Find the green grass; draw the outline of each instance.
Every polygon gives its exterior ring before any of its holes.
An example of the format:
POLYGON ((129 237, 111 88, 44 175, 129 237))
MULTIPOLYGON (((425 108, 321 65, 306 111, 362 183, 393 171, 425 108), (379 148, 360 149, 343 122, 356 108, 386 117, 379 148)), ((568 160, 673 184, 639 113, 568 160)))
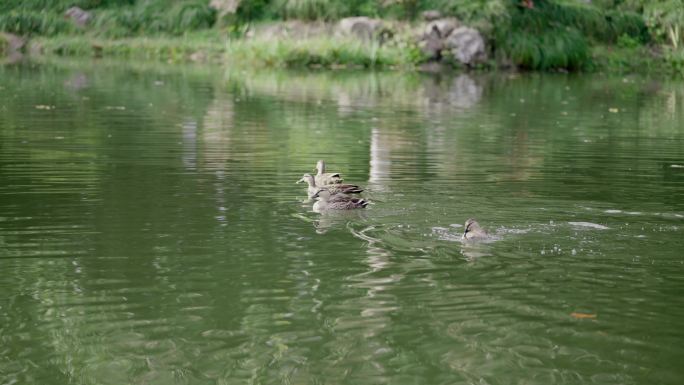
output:
POLYGON ((62 15, 67 3, 58 1, 52 6, 39 7, 42 2, 38 0, 30 0, 25 3, 19 3, 0 12, 0 30, 26 36, 52 36, 62 34, 78 34, 86 32, 101 36, 116 37, 163 34, 180 35, 187 32, 210 29, 215 25, 216 13, 208 4, 208 0, 164 1, 158 0, 140 1, 133 5, 131 1, 121 1, 114 7, 90 8, 102 3, 95 0, 75 2, 93 11, 94 21, 83 29, 77 28, 62 15))
POLYGON ((589 58, 589 47, 586 41, 580 33, 571 29, 566 30, 550 31, 536 34, 521 32, 509 33, 499 46, 499 55, 503 55, 503 58, 509 60, 519 68, 530 70, 549 70, 556 69, 579 70, 587 67, 589 58))
POLYGON ((0 34, 0 57, 7 51, 9 47, 9 43, 6 40, 2 34, 0 34))
POLYGON ((194 53, 200 53, 206 60, 238 65, 287 68, 321 67, 326 68, 351 67, 358 68, 413 68, 420 59, 411 48, 396 46, 368 44, 355 40, 324 37, 299 40, 225 39, 218 32, 189 34, 182 37, 137 37, 116 39, 92 38, 81 36, 61 36, 37 39, 46 53, 67 56, 80 56, 99 55, 113 57, 128 57, 160 60, 176 62, 188 61, 194 53))
POLYGON ((593 47, 591 51, 592 61, 591 69, 595 71, 609 71, 612 73, 643 73, 676 74, 665 59, 660 53, 654 51, 653 47, 641 46, 622 47, 618 46, 601 45, 593 47))
POLYGON ((61 16, 55 13, 30 11, 18 9, 0 13, 0 31, 26 36, 39 35, 52 35, 72 32, 74 29, 73 25, 67 21, 61 16))
MULTIPOLYGON (((132 37, 119 39, 99 38, 80 36, 35 37, 34 41, 42 45, 46 54, 70 57, 92 56, 97 52, 104 57, 141 59, 176 63, 189 62, 192 55, 199 52, 205 60, 235 67, 296 68, 339 68, 398 69, 413 70, 421 63, 422 57, 411 47, 396 45, 387 46, 369 45, 353 40, 342 40, 325 37, 302 40, 227 39, 217 31, 193 33, 178 37, 132 37)), ((511 36, 511 44, 518 44, 513 51, 520 55, 514 58, 523 68, 545 69, 581 67, 582 71, 606 71, 626 73, 638 72, 684 75, 684 50, 671 50, 661 54, 653 48, 640 45, 613 46, 607 45, 579 48, 569 48, 573 43, 572 38, 563 35, 527 36, 511 36)))
POLYGON ((365 68, 410 67, 416 64, 406 50, 402 48, 369 44, 349 39, 337 39, 326 37, 302 40, 238 40, 231 42, 227 45, 226 57, 262 65, 278 67, 329 67, 347 66, 365 68))

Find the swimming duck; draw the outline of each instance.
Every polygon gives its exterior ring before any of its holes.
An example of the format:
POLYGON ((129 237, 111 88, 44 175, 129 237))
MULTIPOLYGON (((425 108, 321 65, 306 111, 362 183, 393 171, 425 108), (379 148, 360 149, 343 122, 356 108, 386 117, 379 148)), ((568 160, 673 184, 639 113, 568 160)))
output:
POLYGON ((323 186, 333 184, 338 184, 343 181, 339 173, 326 173, 325 167, 325 163, 322 159, 317 162, 316 169, 317 173, 315 176, 315 182, 317 186, 323 186))
POLYGON ((318 200, 313 204, 313 211, 319 212, 326 210, 347 210, 365 208, 370 203, 364 199, 351 197, 345 194, 331 194, 329 190, 325 188, 319 188, 312 197, 318 200))
POLYGON ((465 222, 465 227, 464 232, 461 239, 468 240, 479 240, 484 239, 489 237, 489 235, 484 229, 480 227, 479 223, 475 219, 471 218, 465 222))
MULTIPOLYGON (((325 186, 331 194, 352 194, 359 193, 363 191, 363 189, 356 185, 348 184, 334 184, 325 186)), ((313 195, 318 191, 317 184, 314 177, 310 174, 304 174, 302 178, 296 183, 305 182, 308 184, 308 194, 309 198, 313 198, 313 195)))

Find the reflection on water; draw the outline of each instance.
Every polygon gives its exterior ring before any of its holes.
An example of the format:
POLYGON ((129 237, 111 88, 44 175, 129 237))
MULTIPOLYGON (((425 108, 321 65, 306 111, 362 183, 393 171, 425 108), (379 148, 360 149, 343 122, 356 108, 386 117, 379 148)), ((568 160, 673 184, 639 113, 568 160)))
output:
POLYGON ((251 73, 208 67, 188 67, 98 62, 61 62, 0 67, 0 383, 85 384, 391 383, 674 384, 681 378, 683 302, 681 298, 684 203, 684 96, 680 82, 649 79, 559 75, 459 75, 439 77, 393 73, 251 73), (313 214, 303 186, 293 183, 320 158, 349 182, 362 185, 373 206, 347 213, 313 214), (494 242, 462 243, 463 222, 473 216, 496 237, 494 242))

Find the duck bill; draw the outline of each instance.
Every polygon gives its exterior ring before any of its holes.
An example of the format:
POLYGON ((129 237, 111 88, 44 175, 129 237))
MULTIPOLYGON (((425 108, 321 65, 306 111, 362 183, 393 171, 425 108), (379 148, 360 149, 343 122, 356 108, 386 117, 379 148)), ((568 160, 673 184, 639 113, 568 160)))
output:
POLYGON ((294 183, 298 184, 301 183, 305 181, 304 178, 302 178, 298 180, 294 183))

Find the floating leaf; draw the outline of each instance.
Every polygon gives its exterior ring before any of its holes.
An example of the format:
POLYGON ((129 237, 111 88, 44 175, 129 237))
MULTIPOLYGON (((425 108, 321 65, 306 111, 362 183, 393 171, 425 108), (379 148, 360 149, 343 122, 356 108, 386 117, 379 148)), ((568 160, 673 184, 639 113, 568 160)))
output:
POLYGON ((574 312, 570 314, 570 316, 576 319, 595 319, 597 318, 597 314, 585 313, 578 312, 574 312))

